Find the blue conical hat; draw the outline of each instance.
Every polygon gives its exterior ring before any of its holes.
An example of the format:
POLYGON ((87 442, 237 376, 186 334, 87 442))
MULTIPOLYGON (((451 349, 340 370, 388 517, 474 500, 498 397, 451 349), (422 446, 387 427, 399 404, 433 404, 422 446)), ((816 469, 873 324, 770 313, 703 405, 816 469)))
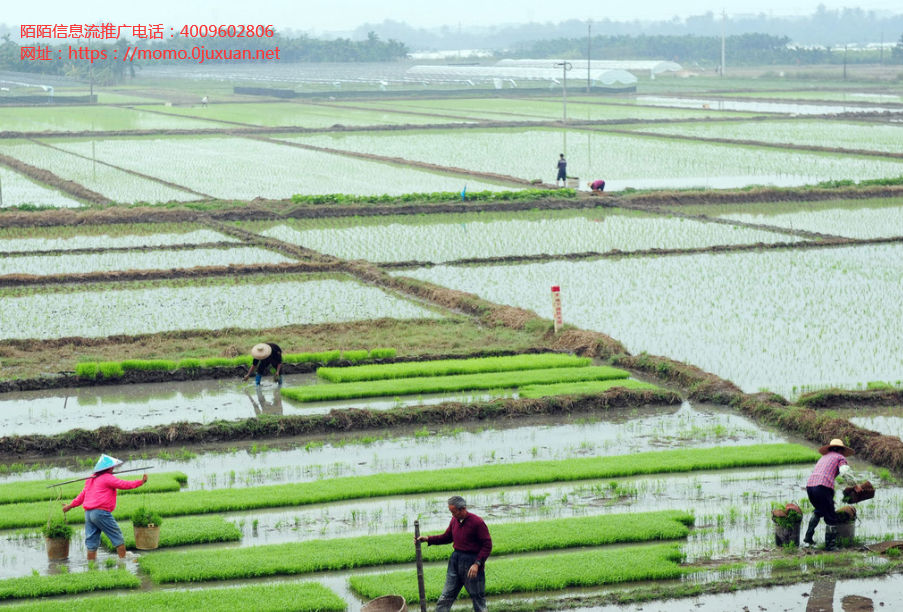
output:
POLYGON ((105 454, 102 454, 95 466, 92 473, 95 473, 122 465, 124 461, 119 460, 105 454))

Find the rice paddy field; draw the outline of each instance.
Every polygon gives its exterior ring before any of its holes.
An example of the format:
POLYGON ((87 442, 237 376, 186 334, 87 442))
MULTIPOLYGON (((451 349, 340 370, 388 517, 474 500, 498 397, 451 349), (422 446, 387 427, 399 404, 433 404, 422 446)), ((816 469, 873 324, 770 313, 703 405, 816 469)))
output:
POLYGON ((903 174, 903 162, 897 160, 776 150, 770 148, 660 139, 654 137, 581 131, 510 129, 496 131, 472 130, 459 134, 438 131, 391 133, 328 134, 291 137, 286 140, 332 149, 359 152, 380 151, 382 155, 435 164, 503 174, 530 180, 538 178, 553 179, 557 151, 566 153, 569 171, 586 180, 604 179, 608 190, 704 187, 731 188, 765 184, 781 186, 806 185, 828 180, 896 177, 903 174))
MULTIPOLYGON (((494 549, 485 570, 491 608, 512 612, 784 608, 818 601, 827 580, 838 611, 855 596, 891 604, 901 598, 899 552, 874 553, 864 546, 903 538, 902 350, 903 229, 899 125, 887 118, 900 104, 888 86, 845 83, 814 90, 773 80, 717 81, 708 96, 703 79, 640 81, 638 94, 572 95, 565 126, 557 91, 447 95, 440 88, 407 96, 345 96, 312 66, 293 74, 268 66, 257 72, 218 65, 190 75, 163 70, 150 86, 101 90, 98 106, 0 108, 0 609, 13 611, 164 609, 358 612, 369 599, 395 592, 418 606, 413 529, 436 535, 449 527, 448 496, 459 493, 490 528, 494 549), (108 540, 88 563, 81 507, 65 515, 74 532, 67 559, 48 560, 41 528, 64 519, 60 508, 80 491, 81 483, 47 486, 87 476, 102 451, 149 475, 147 486, 119 495, 115 512, 130 550, 143 511, 160 514, 161 545, 121 564, 108 540), (804 487, 823 444, 836 436, 858 451, 849 461, 856 481, 875 484, 877 497, 859 504, 854 537, 838 552, 825 551, 820 526, 815 550, 776 544, 772 510, 793 502, 812 515, 804 487), (284 351, 283 378, 244 379, 257 342, 276 342, 284 351), (230 78, 329 94, 289 101, 237 95, 224 85, 230 78), (559 152, 580 189, 551 190, 559 152), (554 327, 551 287, 559 287, 563 328, 554 327), (187 101, 208 85, 217 93, 208 107, 187 101), (585 182, 606 179, 605 194, 587 194, 585 182), (862 111, 855 121, 824 116, 862 111)), ((368 74, 398 88, 402 65, 334 66, 334 75, 369 91, 368 74)), ((424 547, 427 605, 435 605, 451 546, 424 547)))

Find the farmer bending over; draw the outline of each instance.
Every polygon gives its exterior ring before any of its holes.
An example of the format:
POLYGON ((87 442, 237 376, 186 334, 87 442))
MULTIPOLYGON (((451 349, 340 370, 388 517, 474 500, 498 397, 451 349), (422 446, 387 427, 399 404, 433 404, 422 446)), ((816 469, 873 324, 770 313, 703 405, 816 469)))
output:
POLYGON ((432 536, 420 536, 418 541, 433 545, 453 543, 454 551, 448 563, 446 582, 436 607, 436 612, 449 612, 463 586, 472 599, 474 612, 486 612, 484 565, 492 549, 492 541, 487 527, 484 521, 476 515, 468 512, 465 500, 460 496, 454 496, 448 499, 448 508, 453 517, 447 529, 442 535, 432 536))
POLYGON ((604 180, 600 179, 595 181, 586 183, 592 192, 603 192, 606 184, 604 180))
MULTIPOLYGON (((834 508, 835 481, 839 474, 846 479, 851 480, 847 474, 850 469, 846 460, 848 456, 855 454, 854 450, 845 446, 841 440, 833 439, 829 444, 822 447, 818 450, 823 456, 817 463, 814 470, 808 479, 806 488, 808 497, 814 508, 814 515, 810 520, 803 542, 808 547, 815 547, 814 534, 820 519, 824 518, 826 524, 825 545, 825 551, 836 550, 836 543, 837 533, 836 524, 839 522, 834 508)), ((855 485, 855 490, 861 493, 861 487, 855 485)))
MULTIPOLYGON (((102 533, 106 534, 116 549, 120 559, 125 559, 127 554, 122 532, 112 514, 116 506, 116 489, 126 490, 138 488, 148 481, 146 473, 141 480, 129 481, 118 479, 112 473, 114 468, 125 463, 102 453, 93 471, 93 476, 88 478, 81 493, 70 503, 62 507, 64 513, 83 504, 85 511, 85 526, 87 557, 89 561, 95 560, 102 533)), ((133 558, 137 556, 132 553, 127 553, 133 558)))
POLYGON ((251 374, 257 370, 255 384, 259 386, 261 381, 262 375, 266 375, 271 367, 275 369, 274 381, 281 386, 283 381, 281 371, 283 363, 282 358, 282 349, 274 343, 259 343, 252 348, 251 352, 253 359, 252 364, 247 374, 244 376, 243 381, 247 381, 251 374))

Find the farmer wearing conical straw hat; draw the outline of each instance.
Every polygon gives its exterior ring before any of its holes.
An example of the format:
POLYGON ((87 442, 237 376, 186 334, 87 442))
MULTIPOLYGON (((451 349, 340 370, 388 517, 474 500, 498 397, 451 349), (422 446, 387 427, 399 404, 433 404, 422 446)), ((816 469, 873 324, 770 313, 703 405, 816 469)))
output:
MULTIPOLYGON (((808 497, 814 508, 814 514, 810 520, 803 542, 808 547, 815 547, 814 534, 820 519, 824 518, 826 524, 825 545, 825 551, 836 550, 836 542, 837 532, 836 525, 839 521, 834 508, 835 482, 839 475, 849 480, 848 473, 850 469, 845 457, 855 454, 854 450, 848 447, 839 439, 834 439, 829 443, 818 450, 823 456, 817 463, 807 482, 807 491, 808 497)), ((856 490, 861 491, 860 487, 856 485, 856 490)))
POLYGON ((113 469, 125 463, 103 453, 92 471, 93 475, 86 480, 83 490, 73 501, 62 508, 64 513, 83 504, 85 509, 85 525, 87 556, 89 561, 95 560, 102 533, 106 534, 116 549, 120 559, 124 559, 127 555, 122 532, 112 514, 116 506, 116 493, 118 489, 125 490, 138 488, 148 481, 146 473, 141 480, 131 481, 122 480, 113 476, 113 469))
POLYGON ((252 348, 251 353, 253 359, 252 364, 247 374, 244 376, 243 381, 247 381, 252 374, 257 371, 255 384, 259 386, 263 375, 267 374, 270 368, 275 369, 274 380, 281 386, 283 381, 281 371, 283 363, 282 356, 282 349, 274 343, 259 343, 252 348))

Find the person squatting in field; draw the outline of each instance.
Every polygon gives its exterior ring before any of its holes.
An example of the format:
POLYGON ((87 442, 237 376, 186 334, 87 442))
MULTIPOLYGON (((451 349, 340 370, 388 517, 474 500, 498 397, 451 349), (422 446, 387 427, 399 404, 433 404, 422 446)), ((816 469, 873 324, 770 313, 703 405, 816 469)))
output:
POLYGON ((274 343, 259 343, 252 348, 251 352, 253 360, 248 373, 244 376, 243 381, 247 381, 250 376, 257 370, 255 384, 259 386, 263 375, 266 375, 271 368, 275 368, 274 381, 281 386, 283 382, 283 378, 281 372, 283 364, 282 353, 282 349, 274 343))
MULTIPOLYGON (((856 453, 853 449, 845 446, 841 440, 833 439, 829 444, 822 447, 818 450, 823 456, 817 463, 807 482, 806 488, 808 497, 814 508, 814 514, 810 520, 803 541, 806 547, 815 547, 814 533, 822 517, 826 523, 825 544, 825 551, 836 550, 837 530, 836 526, 839 521, 834 506, 835 484, 838 475, 850 480, 848 473, 850 469, 846 458, 856 453)), ((856 490, 861 492, 861 487, 852 482, 856 490)))
MULTIPOLYGON (((93 475, 86 480, 83 491, 71 502, 62 507, 64 513, 84 504, 85 514, 85 526, 87 557, 89 561, 95 560, 102 533, 107 535, 117 552, 120 559, 125 559, 127 555, 122 532, 112 514, 116 506, 116 491, 138 488, 147 482, 147 474, 144 474, 141 480, 131 481, 121 480, 113 475, 113 469, 123 464, 123 461, 102 454, 93 471, 93 475)), ((132 553, 128 553, 132 557, 137 556, 132 553)))
POLYGON ((485 596, 485 578, 484 567, 492 549, 492 540, 485 522, 478 516, 468 511, 465 499, 460 496, 452 496, 448 501, 448 507, 452 517, 448 528, 443 534, 434 536, 420 536, 418 540, 431 546, 452 543, 454 551, 448 563, 446 581, 442 592, 435 608, 436 612, 449 612, 463 586, 472 600, 474 612, 486 612, 487 608, 485 596))

